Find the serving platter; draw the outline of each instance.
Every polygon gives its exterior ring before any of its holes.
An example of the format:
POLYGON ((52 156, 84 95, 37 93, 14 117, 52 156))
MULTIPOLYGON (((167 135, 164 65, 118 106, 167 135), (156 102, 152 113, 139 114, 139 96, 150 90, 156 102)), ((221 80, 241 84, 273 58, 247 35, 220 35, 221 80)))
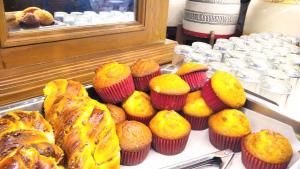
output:
MULTIPOLYGON (((300 143, 299 139, 300 131, 300 123, 283 115, 278 112, 277 106, 260 97, 247 93, 247 103, 242 109, 249 119, 254 132, 264 129, 270 129, 279 132, 288 138, 293 148, 294 154, 289 166, 292 169, 300 169, 300 143)), ((210 144, 208 134, 208 130, 204 130, 202 131, 192 131, 189 138, 186 148, 182 153, 172 156, 166 156, 158 153, 153 150, 152 149, 144 162, 135 166, 121 166, 121 169, 159 169, 166 168, 169 166, 179 165, 189 160, 198 158, 206 154, 219 151, 210 144)), ((43 105, 44 97, 40 96, 35 98, 0 107, 0 116, 5 114, 8 112, 16 110, 39 111, 43 114, 43 105)), ((241 153, 235 153, 230 165, 226 168, 233 169, 245 169, 241 161, 241 153)), ((98 100, 99 98, 91 85, 87 85, 86 87, 91 98, 98 100)), ((204 167, 210 169, 217 168, 215 167, 204 167)))

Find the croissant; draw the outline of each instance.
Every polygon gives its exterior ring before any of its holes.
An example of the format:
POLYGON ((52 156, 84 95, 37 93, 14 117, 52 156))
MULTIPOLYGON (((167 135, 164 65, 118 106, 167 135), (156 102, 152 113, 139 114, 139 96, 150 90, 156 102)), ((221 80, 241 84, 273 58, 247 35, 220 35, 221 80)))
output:
POLYGON ((46 97, 44 104, 45 108, 45 117, 53 127, 56 140, 58 145, 62 147, 66 154, 68 168, 73 169, 116 169, 120 168, 120 151, 118 138, 116 134, 115 124, 106 106, 88 97, 84 87, 77 82, 62 80, 47 83, 44 90, 46 97))
POLYGON ((64 168, 58 165, 63 158, 63 151, 59 147, 54 144, 54 134, 52 128, 48 122, 37 112, 15 111, 17 112, 11 112, 4 116, 0 118, 0 147, 1 151, 0 156, 0 168, 15 169, 24 169, 22 168, 34 169, 38 168, 41 169, 45 168, 50 169, 55 169, 64 168))

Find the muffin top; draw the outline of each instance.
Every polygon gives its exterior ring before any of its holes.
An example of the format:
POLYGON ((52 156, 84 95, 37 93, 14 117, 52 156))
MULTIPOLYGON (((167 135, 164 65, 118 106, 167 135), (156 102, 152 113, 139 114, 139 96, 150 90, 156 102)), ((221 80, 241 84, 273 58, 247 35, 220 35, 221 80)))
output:
POLYGON ((165 110, 164 110, 157 113, 150 122, 149 126, 153 133, 160 137, 167 139, 177 139, 186 136, 191 130, 191 126, 189 122, 176 112, 172 110, 171 111, 165 110))
POLYGON ((214 112, 208 106, 205 102, 201 95, 201 92, 199 91, 194 91, 196 92, 189 93, 187 97, 186 103, 183 108, 183 112, 188 115, 193 116, 199 117, 203 117, 211 115, 214 112))
POLYGON ((116 125, 117 124, 118 124, 126 120, 126 115, 123 109, 115 105, 111 104, 108 104, 106 105, 109 110, 112 117, 116 125))
POLYGON ((152 78, 149 84, 151 89, 156 92, 159 93, 161 93, 169 95, 180 95, 188 93, 190 90, 190 88, 188 84, 182 79, 177 75, 173 74, 165 74, 152 78))
POLYGON ((269 130, 261 130, 260 132, 254 133, 251 134, 245 137, 244 141, 244 145, 247 150, 254 156, 268 163, 276 163, 274 164, 287 162, 291 159, 293 152, 292 148, 287 138, 286 138, 280 134, 269 130))
POLYGON ((135 150, 139 150, 144 148, 149 145, 152 141, 152 134, 150 130, 147 126, 142 123, 135 121, 125 121, 117 125, 117 135, 118 135, 121 148, 122 149, 134 151, 135 150))
POLYGON ((185 63, 181 65, 181 66, 176 73, 178 75, 182 75, 198 71, 207 71, 208 69, 208 67, 204 65, 196 63, 190 62, 189 63, 185 63))
POLYGON ((138 59, 131 67, 131 71, 133 76, 136 77, 141 77, 146 76, 159 70, 160 68, 159 64, 154 61, 155 60, 149 59, 138 59))
POLYGON ((241 84, 236 78, 229 73, 221 71, 217 71, 212 77, 211 80, 211 84, 213 89, 216 94, 226 105, 231 107, 234 108, 239 108, 243 106, 245 104, 246 100, 246 95, 242 85, 241 84))
POLYGON ((152 116, 155 112, 154 108, 153 108, 151 103, 150 98, 146 93, 138 91, 134 91, 134 93, 124 102, 122 107, 124 108, 124 109, 129 115, 141 117, 147 117, 152 116))
POLYGON ((95 88, 104 88, 115 84, 125 79, 129 76, 131 75, 131 73, 130 69, 127 65, 123 64, 120 64, 116 62, 111 63, 105 64, 104 64, 96 70, 96 74, 94 78, 94 84, 95 88))
POLYGON ((250 123, 245 114, 242 112, 238 110, 234 109, 227 109, 211 116, 208 123, 210 128, 211 128, 216 132, 222 135, 234 137, 240 137, 249 134, 251 131, 250 123))

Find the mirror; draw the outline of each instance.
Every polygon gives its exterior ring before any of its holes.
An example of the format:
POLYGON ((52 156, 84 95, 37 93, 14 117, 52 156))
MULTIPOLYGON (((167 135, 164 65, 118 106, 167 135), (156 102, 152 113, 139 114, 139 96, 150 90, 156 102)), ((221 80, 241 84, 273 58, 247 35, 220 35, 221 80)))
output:
POLYGON ((136 21, 136 17, 137 5, 136 0, 4 0, 5 16, 9 33, 14 32, 18 32, 31 30, 35 30, 56 29, 77 27, 99 25, 123 24, 136 21))

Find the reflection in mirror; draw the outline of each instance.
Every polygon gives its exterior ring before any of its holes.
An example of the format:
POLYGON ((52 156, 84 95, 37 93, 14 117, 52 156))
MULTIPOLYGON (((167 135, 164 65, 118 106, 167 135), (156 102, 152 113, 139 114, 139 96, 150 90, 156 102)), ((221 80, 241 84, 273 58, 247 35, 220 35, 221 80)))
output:
POLYGON ((136 20, 136 0, 4 0, 5 14, 9 31, 14 32, 28 30, 38 30, 58 28, 62 28, 78 26, 96 25, 111 24, 118 24, 131 22, 136 20))

